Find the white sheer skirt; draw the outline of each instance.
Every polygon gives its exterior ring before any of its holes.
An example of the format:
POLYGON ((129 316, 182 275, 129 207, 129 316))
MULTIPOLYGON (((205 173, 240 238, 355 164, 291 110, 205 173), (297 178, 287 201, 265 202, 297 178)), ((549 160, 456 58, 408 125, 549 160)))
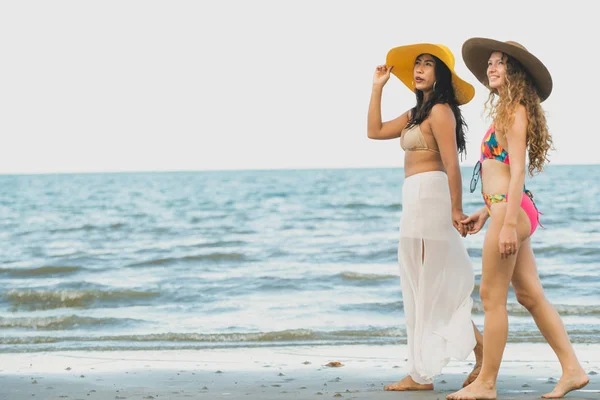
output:
POLYGON ((408 372, 415 382, 423 384, 432 383, 434 378, 451 359, 465 360, 469 355, 476 343, 471 321, 472 301, 471 295, 474 288, 474 275, 471 262, 462 238, 452 224, 450 195, 447 175, 440 171, 432 171, 406 177, 402 190, 402 208, 398 256, 408 344, 408 372))

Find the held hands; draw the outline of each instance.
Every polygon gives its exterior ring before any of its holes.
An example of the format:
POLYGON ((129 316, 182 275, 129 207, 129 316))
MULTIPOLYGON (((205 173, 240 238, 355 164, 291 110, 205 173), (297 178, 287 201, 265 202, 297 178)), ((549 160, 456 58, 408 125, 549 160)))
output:
MULTIPOLYGON (((508 256, 516 255, 518 250, 518 242, 516 226, 507 225, 505 224, 502 228, 499 235, 499 251, 503 259, 510 257, 508 256)), ((472 235, 478 233, 483 228, 489 216, 485 207, 473 213, 471 216, 461 219, 460 224, 465 228, 467 233, 472 235)), ((457 228, 457 229, 464 238, 465 236, 461 230, 457 228)), ((455 218, 453 214, 453 223, 456 228, 455 218)))
POLYGON ((386 84, 390 76, 391 71, 393 67, 394 66, 380 65, 376 67, 373 78, 373 85, 377 86, 382 87, 386 84))
POLYGON ((460 223, 465 227, 467 233, 472 235, 478 233, 482 229, 486 222, 489 217, 486 209, 482 208, 469 216, 465 218, 461 219, 460 223))
POLYGON ((453 210, 452 213, 452 221, 454 226, 460 234, 462 237, 466 237, 467 234, 469 229, 468 225, 463 224, 462 221, 466 219, 467 217, 463 212, 462 210, 453 210))

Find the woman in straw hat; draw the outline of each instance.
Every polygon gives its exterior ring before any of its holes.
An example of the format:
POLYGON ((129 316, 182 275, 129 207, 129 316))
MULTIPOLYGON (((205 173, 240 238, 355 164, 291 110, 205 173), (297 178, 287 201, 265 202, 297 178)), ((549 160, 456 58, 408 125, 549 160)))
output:
POLYGON ((533 200, 533 196, 525 187, 526 155, 529 159, 528 171, 530 175, 542 170, 552 143, 541 102, 548 98, 552 89, 552 80, 549 72, 542 62, 517 42, 503 42, 482 38, 471 38, 464 43, 462 52, 465 63, 472 73, 491 91, 486 106, 493 123, 482 140, 480 161, 476 166, 471 187, 473 192, 480 175, 482 182, 482 192, 486 206, 462 222, 470 224, 469 233, 476 233, 490 219, 483 247, 483 261, 480 294, 485 311, 484 332, 485 343, 482 369, 476 380, 469 386, 446 397, 450 399, 492 399, 496 397, 496 381, 508 333, 508 318, 506 306, 509 285, 511 281, 518 301, 530 312, 543 335, 557 355, 562 367, 563 374, 553 391, 542 396, 546 398, 560 398, 570 391, 585 386, 589 380, 575 354, 559 315, 546 298, 538 274, 530 240, 539 222, 539 214, 533 200))
POLYGON ((405 178, 402 191, 402 212, 398 254, 408 345, 408 376, 394 384, 386 386, 384 390, 433 390, 433 378, 438 375, 451 358, 465 359, 474 349, 477 361, 475 369, 465 381, 464 386, 474 380, 480 367, 481 335, 471 321, 472 297, 474 276, 470 259, 461 237, 466 235, 467 229, 461 222, 465 217, 462 207, 462 188, 458 154, 465 151, 465 124, 459 106, 470 101, 474 95, 474 88, 454 73, 454 56, 447 47, 435 44, 416 44, 391 49, 387 55, 386 64, 376 67, 368 115, 368 138, 381 140, 400 138, 400 145, 406 152, 404 162, 405 178), (382 90, 391 73, 399 78, 416 96, 416 105, 393 120, 382 122, 381 113, 382 90))

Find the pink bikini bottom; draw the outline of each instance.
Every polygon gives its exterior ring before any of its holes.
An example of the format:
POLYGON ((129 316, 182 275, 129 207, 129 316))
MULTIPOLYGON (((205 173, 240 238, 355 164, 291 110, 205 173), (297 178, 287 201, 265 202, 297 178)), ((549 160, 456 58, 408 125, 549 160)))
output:
MULTIPOLYGON (((539 215, 541 214, 537 209, 533 200, 533 194, 528 190, 524 190, 521 201, 521 207, 526 213, 529 219, 531 224, 531 228, 530 235, 534 233, 538 225, 543 226, 539 221, 539 215)), ((495 203, 503 202, 507 202, 507 194, 482 194, 489 214, 491 214, 491 205, 495 203)))

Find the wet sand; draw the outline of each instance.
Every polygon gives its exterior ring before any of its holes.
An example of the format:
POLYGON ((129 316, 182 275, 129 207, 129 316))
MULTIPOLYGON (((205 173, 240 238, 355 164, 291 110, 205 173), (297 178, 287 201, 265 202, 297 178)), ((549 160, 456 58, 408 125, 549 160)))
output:
MULTIPOLYGON (((435 390, 427 392, 385 392, 382 387, 403 377, 407 347, 399 345, 372 346, 309 346, 219 349, 111 352, 103 351, 53 352, 43 353, 8 353, 0 355, 0 399, 196 399, 308 399, 331 398, 362 399, 444 399, 445 395, 459 389, 473 365, 472 357, 465 361, 452 361, 435 381, 435 390), (339 367, 326 366, 332 361, 344 364, 339 367)), ((560 367, 547 344, 509 344, 500 373, 498 388, 498 399, 534 399, 551 390, 560 376, 560 367)), ((576 345, 576 351, 591 379, 590 384, 583 389, 566 395, 571 399, 600 399, 600 345, 576 345)))

